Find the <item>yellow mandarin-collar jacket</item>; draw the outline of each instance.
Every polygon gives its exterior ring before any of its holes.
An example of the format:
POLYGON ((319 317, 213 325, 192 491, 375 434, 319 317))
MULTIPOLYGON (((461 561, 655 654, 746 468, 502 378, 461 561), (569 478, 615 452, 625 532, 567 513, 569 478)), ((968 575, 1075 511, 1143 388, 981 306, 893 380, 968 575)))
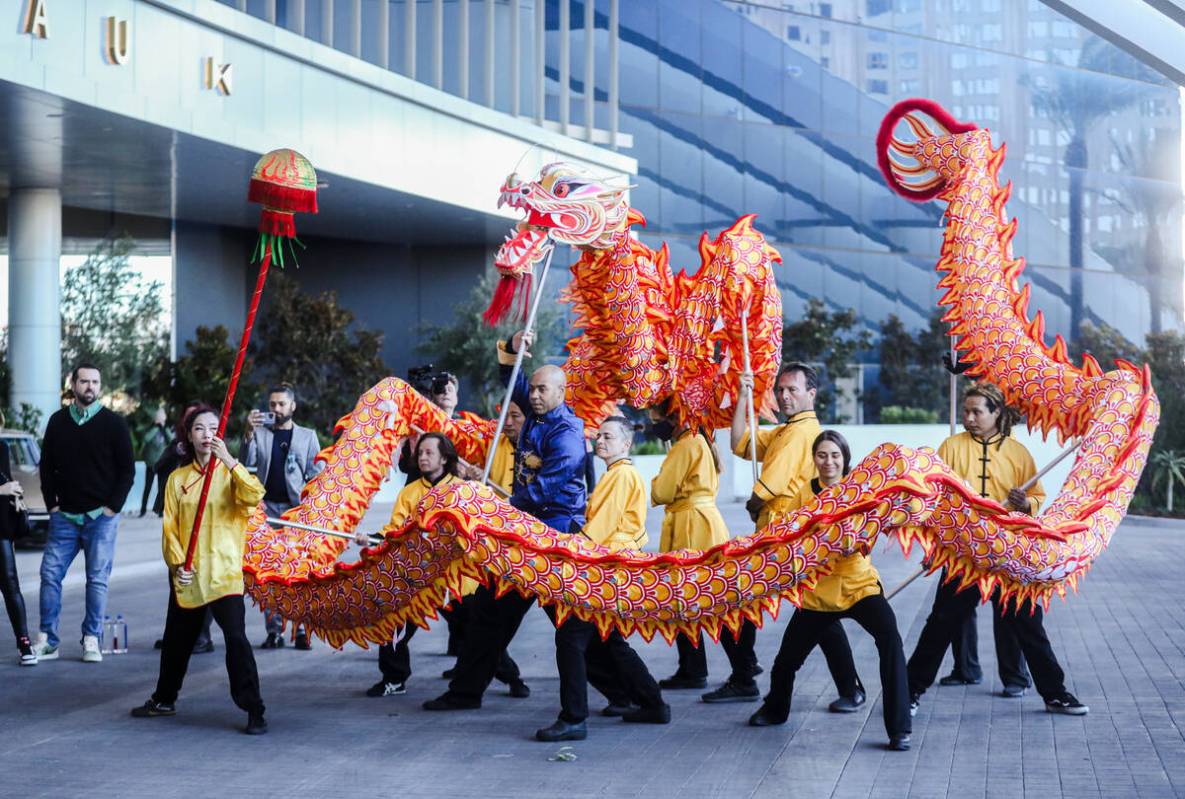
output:
MULTIPOLYGON (((864 598, 881 593, 879 575, 868 556, 860 553, 854 553, 831 561, 831 573, 819 579, 813 591, 803 593, 801 607, 807 610, 837 612, 845 610, 864 598)), ((812 480, 808 480, 797 496, 793 511, 811 502, 815 496, 812 480)))
POLYGON ((639 473, 628 459, 622 459, 610 465, 606 473, 597 483, 588 501, 584 535, 595 543, 617 550, 628 549, 640 550, 649 541, 645 527, 647 508, 645 486, 639 473))
MULTIPOLYGON (((1037 473, 1035 462, 1026 448, 1010 436, 1002 437, 998 435, 985 443, 975 438, 967 431, 943 440, 938 450, 939 457, 954 471, 970 484, 975 493, 1006 505, 1008 491, 1018 488, 1037 473)), ((1029 512, 1035 515, 1046 498, 1046 492, 1038 480, 1027 492, 1030 505, 1029 512)))
POLYGON ((509 494, 513 489, 515 445, 506 434, 501 434, 496 447, 490 474, 490 479, 509 494))
MULTIPOLYGON (((757 437, 757 457, 762 463, 759 478, 752 491, 765 502, 757 521, 757 530, 763 528, 770 522, 796 508, 799 491, 816 474, 811 447, 821 430, 814 411, 803 411, 795 415, 776 428, 759 429, 757 437)), ((750 431, 746 431, 734 452, 742 458, 749 459, 750 431)))
POLYGON ((436 487, 442 487, 456 482, 460 479, 450 474, 445 474, 434 486, 427 478, 422 477, 408 484, 403 488, 398 496, 389 521, 389 526, 396 528, 403 527, 415 513, 420 502, 429 491, 436 487))
POLYGON ((685 430, 673 444, 651 485, 651 503, 666 506, 660 538, 660 551, 665 552, 687 549, 707 549, 728 540, 728 530, 715 501, 719 487, 719 477, 709 444, 703 436, 685 430))
MULTIPOLYGON (((459 481, 457 476, 446 474, 434 485, 427 478, 422 477, 408 484, 403 488, 398 496, 389 521, 389 526, 393 528, 402 528, 416 512, 420 502, 427 493, 434 488, 446 486, 459 481)), ((479 584, 471 578, 462 579, 461 596, 466 596, 475 592, 479 584)))
MULTIPOLYGON (((239 463, 229 472, 221 462, 213 461, 213 472, 207 503, 204 510, 193 562, 194 578, 188 586, 174 586, 178 605, 184 608, 196 608, 225 596, 244 594, 244 585, 242 569, 247 519, 266 493, 264 486, 239 463)), ((164 560, 171 570, 184 564, 200 494, 203 473, 194 462, 173 470, 165 487, 162 545, 164 560)))

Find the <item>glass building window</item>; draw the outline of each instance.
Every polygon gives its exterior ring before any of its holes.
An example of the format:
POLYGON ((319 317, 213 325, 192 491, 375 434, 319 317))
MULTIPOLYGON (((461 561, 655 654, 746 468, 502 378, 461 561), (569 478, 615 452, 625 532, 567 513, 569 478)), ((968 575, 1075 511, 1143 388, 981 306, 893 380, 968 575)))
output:
POLYGON ((1002 40, 1002 25, 997 23, 991 23, 980 26, 982 42, 998 42, 1002 40))
POLYGON ((912 70, 918 68, 918 53, 914 52, 905 52, 898 55, 897 63, 899 68, 912 70))
POLYGON ((889 93, 888 88, 888 81, 881 79, 869 79, 866 83, 866 91, 871 94, 877 94, 886 95, 889 93))
POLYGON ((831 3, 819 3, 819 15, 824 18, 832 18, 833 12, 833 7, 831 3))
POLYGON ((888 69, 888 54, 883 52, 872 52, 867 54, 867 69, 888 69))
POLYGON ((799 25, 791 25, 787 27, 787 39, 791 41, 801 41, 801 31, 799 25))

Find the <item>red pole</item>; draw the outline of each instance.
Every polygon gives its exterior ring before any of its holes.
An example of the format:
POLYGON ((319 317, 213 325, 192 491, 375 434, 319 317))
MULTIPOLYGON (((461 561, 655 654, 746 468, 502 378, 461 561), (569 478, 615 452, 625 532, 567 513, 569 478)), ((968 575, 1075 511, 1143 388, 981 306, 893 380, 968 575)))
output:
MULTIPOLYGON (((249 342, 256 314, 260 301, 272 255, 272 240, 270 236, 265 247, 265 252, 259 268, 256 284, 249 308, 236 359, 221 412, 217 436, 223 438, 249 342)), ((213 472, 218 462, 212 457, 205 470, 201 492, 188 545, 184 567, 187 571, 191 569, 200 527, 210 488, 213 472)))

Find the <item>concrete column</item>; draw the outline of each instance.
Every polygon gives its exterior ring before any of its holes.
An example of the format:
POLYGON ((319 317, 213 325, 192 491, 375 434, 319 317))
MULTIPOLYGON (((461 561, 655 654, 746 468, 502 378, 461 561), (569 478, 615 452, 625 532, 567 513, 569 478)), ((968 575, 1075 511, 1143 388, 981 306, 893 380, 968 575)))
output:
POLYGON ((58 189, 23 189, 13 188, 8 197, 9 280, 9 303, 8 362, 12 377, 11 406, 18 409, 25 402, 42 411, 42 425, 60 406, 61 376, 60 290, 61 223, 62 217, 61 195, 58 189))

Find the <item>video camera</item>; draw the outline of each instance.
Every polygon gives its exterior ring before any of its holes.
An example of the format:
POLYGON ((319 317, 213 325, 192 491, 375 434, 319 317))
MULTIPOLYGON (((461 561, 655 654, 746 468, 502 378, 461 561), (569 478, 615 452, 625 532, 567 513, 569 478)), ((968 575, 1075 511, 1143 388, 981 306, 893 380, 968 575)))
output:
POLYGON ((420 393, 429 398, 443 393, 449 383, 454 381, 455 377, 449 373, 443 371, 437 372, 433 363, 409 368, 407 372, 408 382, 420 393))

